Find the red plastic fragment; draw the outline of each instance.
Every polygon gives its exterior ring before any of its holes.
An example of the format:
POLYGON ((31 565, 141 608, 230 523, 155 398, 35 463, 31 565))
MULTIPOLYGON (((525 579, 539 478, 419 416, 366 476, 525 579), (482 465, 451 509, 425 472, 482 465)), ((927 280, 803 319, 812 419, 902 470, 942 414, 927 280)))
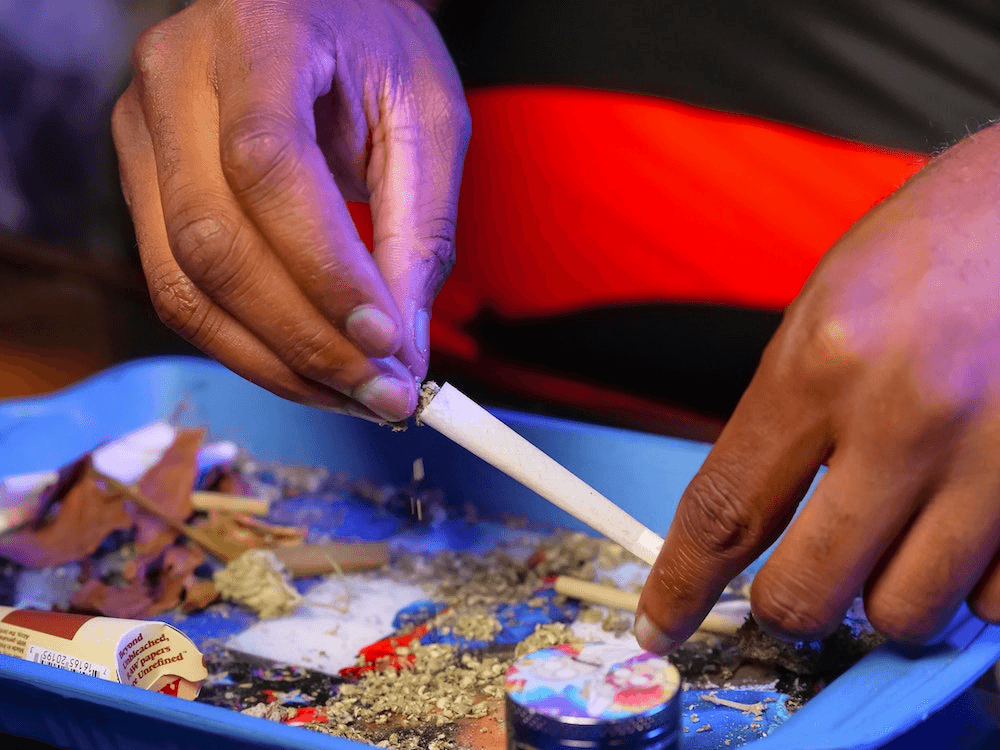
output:
POLYGON ((387 637, 373 643, 361 649, 358 655, 364 660, 364 664, 351 666, 340 670, 341 675, 357 679, 362 675, 375 669, 387 666, 397 669, 402 669, 415 660, 413 653, 402 656, 396 653, 397 648, 407 646, 413 641, 422 637, 430 628, 430 623, 424 623, 407 634, 387 637))
POLYGON ((288 725, 300 725, 316 723, 326 723, 327 717, 325 707, 312 706, 297 708, 294 713, 290 714, 281 722, 288 725))

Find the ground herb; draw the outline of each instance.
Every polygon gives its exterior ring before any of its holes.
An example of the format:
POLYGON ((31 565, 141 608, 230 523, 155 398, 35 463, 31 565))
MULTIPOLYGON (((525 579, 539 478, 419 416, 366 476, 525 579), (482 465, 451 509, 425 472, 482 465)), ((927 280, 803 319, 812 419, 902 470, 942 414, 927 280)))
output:
MULTIPOLYGON (((538 625, 533 633, 514 647, 491 646, 471 652, 448 644, 421 645, 418 640, 396 648, 396 661, 410 664, 401 669, 383 663, 354 682, 341 683, 322 706, 326 719, 304 725, 314 730, 394 750, 461 750, 482 744, 484 734, 503 732, 503 677, 511 663, 522 655, 558 644, 583 642, 566 623, 538 625)), ((407 554, 381 574, 408 585, 422 585, 432 600, 449 605, 431 624, 439 633, 489 645, 502 626, 496 615, 498 605, 520 604, 543 608, 548 600, 537 594, 551 576, 568 575, 589 580, 636 559, 617 545, 577 533, 563 532, 542 539, 537 551, 525 560, 505 544, 484 555, 448 551, 433 555, 407 554)), ((709 689, 770 683, 804 701, 829 679, 832 671, 808 667, 814 663, 833 664, 837 658, 820 656, 805 650, 789 655, 786 647, 747 625, 737 636, 700 635, 682 646, 670 657, 680 670, 686 687, 709 689)), ((581 605, 576 622, 598 624, 602 630, 620 635, 631 629, 632 615, 595 605, 581 605)), ((288 721, 293 712, 277 703, 246 707, 244 712, 278 721, 288 721)), ((851 653, 842 666, 847 666, 873 645, 848 633, 850 643, 830 642, 833 649, 851 653)), ((730 587, 734 593, 747 589, 742 579, 730 587)))
POLYGON ((284 572, 281 564, 272 552, 265 550, 250 550, 231 562, 224 568, 214 574, 213 580, 221 596, 225 599, 245 605, 253 610, 263 619, 290 615, 303 600, 284 572))

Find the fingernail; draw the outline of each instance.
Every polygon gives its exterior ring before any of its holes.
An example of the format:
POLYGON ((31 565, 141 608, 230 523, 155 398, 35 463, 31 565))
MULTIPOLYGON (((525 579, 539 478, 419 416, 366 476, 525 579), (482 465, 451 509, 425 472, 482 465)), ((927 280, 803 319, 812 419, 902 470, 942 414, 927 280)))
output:
POLYGON ((396 346, 397 328, 395 322, 386 314, 372 305, 360 305, 348 317, 345 323, 345 329, 348 336, 366 355, 374 357, 383 357, 395 352, 396 346))
POLYGON ((414 345, 418 353, 425 359, 429 358, 430 336, 429 328, 430 316, 430 312, 426 309, 419 309, 414 318, 414 345))
POLYGON ((358 418, 375 423, 382 423, 387 420, 374 414, 368 409, 363 407, 359 404, 346 403, 348 404, 329 405, 315 404, 316 408, 332 413, 344 415, 358 418))
POLYGON ((648 651, 661 655, 669 654, 675 647, 675 641, 664 634, 651 620, 645 612, 638 616, 634 628, 634 632, 637 640, 642 647, 648 651))
POLYGON ((412 381, 404 381, 385 375, 380 375, 355 389, 353 397, 381 417, 389 421, 398 421, 405 420, 412 413, 416 406, 416 390, 412 381))

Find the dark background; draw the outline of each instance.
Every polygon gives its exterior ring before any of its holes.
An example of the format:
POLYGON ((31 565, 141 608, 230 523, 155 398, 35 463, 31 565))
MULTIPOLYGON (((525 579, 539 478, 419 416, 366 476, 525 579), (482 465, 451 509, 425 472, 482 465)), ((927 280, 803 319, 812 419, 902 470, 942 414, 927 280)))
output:
MULTIPOLYGON (((989 0, 759 0, 444 0, 436 19, 467 85, 552 84, 606 89, 666 97, 726 111, 753 114, 868 143, 932 154, 1000 115, 1000 4, 989 0)), ((128 217, 121 199, 109 131, 110 108, 130 77, 129 54, 139 31, 181 6, 173 0, 10 0, 0 30, 0 397, 42 392, 65 385, 116 362, 161 353, 194 353, 191 347, 163 327, 149 304, 128 217)), ((662 396, 695 413, 717 419, 727 416, 754 369, 762 347, 780 319, 780 311, 716 309, 705 305, 676 306, 667 302, 650 308, 591 311, 549 320, 507 321, 487 317, 474 324, 485 351, 547 371, 578 372, 595 384, 615 379, 612 371, 630 373, 626 391, 662 396), (663 347, 628 365, 581 372, 595 363, 634 357, 646 328, 659 331, 663 347), (685 363, 681 370, 663 371, 665 361, 685 363)), ((453 379, 487 402, 608 421, 607 415, 564 410, 480 386, 433 359, 432 375, 453 379)))

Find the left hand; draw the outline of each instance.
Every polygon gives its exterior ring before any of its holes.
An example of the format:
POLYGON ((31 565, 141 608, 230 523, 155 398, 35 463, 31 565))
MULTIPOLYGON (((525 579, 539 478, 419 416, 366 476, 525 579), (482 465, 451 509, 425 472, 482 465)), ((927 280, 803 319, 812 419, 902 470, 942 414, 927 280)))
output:
POLYGON ((460 176, 471 125, 460 79, 431 18, 414 0, 198 0, 146 32, 135 45, 135 78, 114 109, 112 126, 125 196, 135 224, 139 250, 154 305, 164 322, 205 352, 244 377, 284 397, 314 406, 370 418, 401 420, 412 414, 428 364, 430 305, 452 265, 460 176), (374 229, 374 252, 370 254, 359 238, 345 200, 369 201, 374 229))
POLYGON ((854 598, 863 591, 867 616, 876 629, 893 639, 922 643, 941 631, 964 600, 982 619, 1000 623, 1000 168, 1000 127, 993 127, 963 141, 938 158, 850 229, 823 259, 785 316, 740 404, 702 467, 684 493, 664 545, 642 593, 636 632, 643 647, 664 654, 694 631, 726 584, 789 528, 754 580, 752 610, 763 629, 793 640, 821 637, 837 627, 854 598), (791 519, 822 463, 830 467, 798 517, 791 519))

